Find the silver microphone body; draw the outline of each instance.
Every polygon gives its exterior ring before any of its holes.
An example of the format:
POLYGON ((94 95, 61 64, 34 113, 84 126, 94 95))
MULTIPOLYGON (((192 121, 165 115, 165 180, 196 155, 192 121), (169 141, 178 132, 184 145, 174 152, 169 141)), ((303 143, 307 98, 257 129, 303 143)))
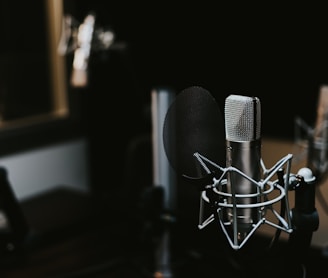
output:
MULTIPOLYGON (((226 148, 226 166, 235 168, 239 170, 247 176, 256 181, 261 180, 261 140, 260 136, 261 128, 261 110, 259 98, 254 97, 249 97, 238 95, 231 95, 226 98, 225 107, 226 148)), ((260 219, 259 211, 255 208, 251 208, 247 206, 258 202, 258 189, 255 183, 245 177, 236 171, 229 171, 227 178, 227 192, 231 194, 230 202, 236 206, 241 205, 246 205, 245 207, 235 209, 228 209, 228 220, 233 224, 237 224, 238 236, 241 239, 245 238, 250 230, 252 229, 252 225, 257 223, 260 219)))

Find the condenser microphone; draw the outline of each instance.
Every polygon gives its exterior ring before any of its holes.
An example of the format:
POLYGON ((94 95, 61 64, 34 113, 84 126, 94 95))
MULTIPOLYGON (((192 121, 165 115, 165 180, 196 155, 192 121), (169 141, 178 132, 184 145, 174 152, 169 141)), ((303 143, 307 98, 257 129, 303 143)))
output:
POLYGON ((165 150, 169 160, 175 170, 189 183, 195 186, 200 193, 198 229, 202 230, 211 223, 216 222, 230 245, 235 250, 240 250, 255 232, 263 225, 267 225, 279 231, 274 235, 274 243, 282 230, 287 233, 293 232, 288 199, 292 154, 288 154, 280 159, 271 168, 266 168, 265 164, 261 157, 261 111, 260 100, 256 97, 250 97, 239 95, 230 95, 225 100, 225 123, 217 106, 215 100, 207 91, 200 87, 191 87, 179 94, 169 108, 165 118, 163 130, 163 141, 165 150), (280 211, 276 210, 275 204, 280 203, 280 211), (222 168, 221 164, 226 164, 222 168))
POLYGON ((313 130, 313 134, 309 136, 308 157, 308 166, 312 171, 317 178, 318 179, 322 179, 326 176, 328 168, 328 85, 322 85, 320 88, 318 100, 317 105, 317 115, 315 125, 313 130))
MULTIPOLYGON (((225 101, 225 120, 226 142, 226 166, 236 168, 255 181, 259 181, 261 177, 261 108, 259 98, 239 95, 229 95, 225 101)), ((254 183, 243 175, 235 171, 230 171, 227 176, 227 192, 231 194, 234 206, 240 206, 236 209, 227 209, 228 219, 231 223, 235 223, 238 228, 235 232, 238 239, 243 241, 252 228, 259 220, 261 216, 256 208, 252 208, 250 204, 256 204, 258 201, 258 188, 254 183)))

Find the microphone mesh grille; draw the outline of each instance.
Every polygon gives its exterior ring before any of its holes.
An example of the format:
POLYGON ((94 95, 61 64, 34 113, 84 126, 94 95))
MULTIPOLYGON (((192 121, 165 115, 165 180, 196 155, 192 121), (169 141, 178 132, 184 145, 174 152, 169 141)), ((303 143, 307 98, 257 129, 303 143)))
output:
POLYGON ((256 97, 252 97, 237 95, 231 95, 226 98, 225 105, 225 121, 226 139, 230 141, 251 141, 255 140, 260 139, 261 133, 261 111, 260 100, 256 97))

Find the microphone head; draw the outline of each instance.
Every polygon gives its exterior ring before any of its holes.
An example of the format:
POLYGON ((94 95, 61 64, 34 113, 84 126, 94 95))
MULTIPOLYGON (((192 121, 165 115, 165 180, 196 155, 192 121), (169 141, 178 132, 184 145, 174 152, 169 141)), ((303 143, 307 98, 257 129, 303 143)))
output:
POLYGON ((252 141, 260 139, 261 133, 261 109, 260 102, 259 98, 239 95, 231 95, 226 98, 225 103, 225 121, 226 139, 230 141, 252 141))

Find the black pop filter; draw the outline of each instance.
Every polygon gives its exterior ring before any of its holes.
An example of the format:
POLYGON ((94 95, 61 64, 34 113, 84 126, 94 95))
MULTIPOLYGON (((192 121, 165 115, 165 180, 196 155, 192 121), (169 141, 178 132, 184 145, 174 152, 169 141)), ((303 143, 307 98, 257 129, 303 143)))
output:
POLYGON ((166 155, 171 165, 178 175, 182 175, 194 178, 198 178, 202 176, 197 167, 200 165, 196 161, 193 155, 197 152, 220 165, 225 165, 225 134, 223 117, 221 113, 218 105, 215 99, 208 91, 201 87, 197 86, 192 86, 180 92, 172 103, 168 110, 164 121, 163 130, 163 142, 166 155))

